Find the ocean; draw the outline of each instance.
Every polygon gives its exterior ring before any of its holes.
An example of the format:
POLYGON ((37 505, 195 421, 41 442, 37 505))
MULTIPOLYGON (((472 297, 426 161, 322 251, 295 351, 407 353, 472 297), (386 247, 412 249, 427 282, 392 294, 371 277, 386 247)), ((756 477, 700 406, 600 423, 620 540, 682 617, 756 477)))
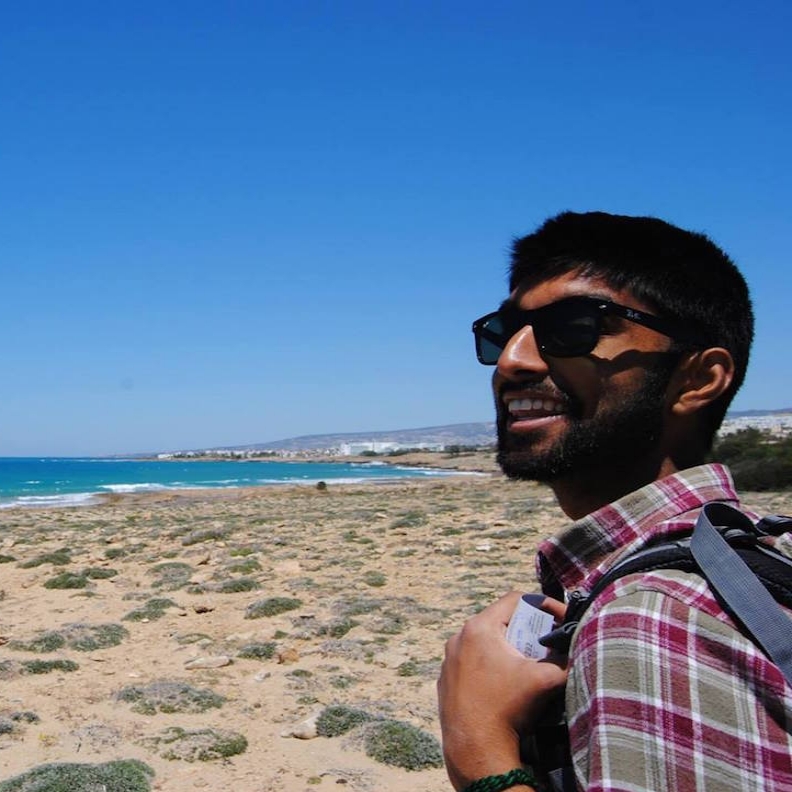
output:
POLYGON ((454 472, 434 469, 396 466, 374 461, 367 463, 315 463, 262 460, 230 461, 158 461, 130 459, 88 458, 0 458, 0 509, 21 506, 76 506, 90 504, 101 494, 203 488, 232 488, 290 484, 351 483, 446 476, 454 472))

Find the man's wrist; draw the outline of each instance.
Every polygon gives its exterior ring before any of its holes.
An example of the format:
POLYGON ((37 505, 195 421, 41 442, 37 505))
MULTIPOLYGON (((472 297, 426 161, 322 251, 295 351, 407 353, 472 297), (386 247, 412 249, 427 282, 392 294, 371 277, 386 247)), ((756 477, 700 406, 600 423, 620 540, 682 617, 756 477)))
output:
POLYGON ((511 789, 533 790, 534 779, 532 772, 520 767, 501 774, 485 776, 464 787, 460 792, 501 792, 511 789))

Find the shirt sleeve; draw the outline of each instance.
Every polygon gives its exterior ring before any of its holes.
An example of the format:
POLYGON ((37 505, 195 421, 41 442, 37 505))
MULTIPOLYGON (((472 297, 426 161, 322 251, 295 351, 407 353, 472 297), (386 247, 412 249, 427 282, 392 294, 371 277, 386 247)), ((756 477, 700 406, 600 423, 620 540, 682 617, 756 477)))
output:
POLYGON ((622 580, 599 598, 586 614, 572 646, 572 659, 567 688, 567 708, 572 756, 578 788, 590 792, 656 792, 660 790, 707 792, 792 792, 792 698, 780 672, 755 646, 732 627, 702 580, 692 586, 684 573, 665 571, 622 580))

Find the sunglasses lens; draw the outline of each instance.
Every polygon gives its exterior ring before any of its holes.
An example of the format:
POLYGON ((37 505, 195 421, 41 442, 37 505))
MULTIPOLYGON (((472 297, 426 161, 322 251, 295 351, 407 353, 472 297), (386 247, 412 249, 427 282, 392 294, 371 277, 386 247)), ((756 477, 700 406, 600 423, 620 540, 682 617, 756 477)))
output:
POLYGON ((506 331, 501 314, 494 313, 478 321, 474 327, 477 355, 481 363, 488 365, 496 364, 502 351, 512 334, 506 331))
POLYGON ((495 365, 512 336, 528 325, 533 327, 535 339, 541 353, 556 357, 573 357, 587 354, 593 350, 598 342, 601 329, 601 304, 586 298, 571 298, 530 311, 522 311, 507 306, 476 321, 473 326, 476 340, 476 350, 479 361, 486 365, 495 365))
POLYGON ((600 331, 599 317, 595 314, 587 313, 573 313, 566 310, 555 315, 534 323, 534 329, 542 351, 552 356, 561 357, 569 357, 587 354, 592 351, 598 342, 600 331))

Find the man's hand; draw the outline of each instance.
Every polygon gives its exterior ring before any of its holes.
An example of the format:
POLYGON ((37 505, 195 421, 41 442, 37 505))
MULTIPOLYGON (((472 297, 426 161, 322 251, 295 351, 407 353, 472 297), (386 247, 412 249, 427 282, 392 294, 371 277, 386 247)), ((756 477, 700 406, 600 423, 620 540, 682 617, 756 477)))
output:
MULTIPOLYGON (((520 597, 520 592, 511 592, 466 622, 461 631, 447 642, 438 688, 439 711, 447 773, 456 790, 483 776, 503 773, 520 766, 520 735, 529 733, 549 696, 566 682, 566 658, 550 657, 542 662, 526 658, 505 640, 506 627, 520 597)), ((540 607, 561 620, 565 611, 565 604, 546 598, 540 607)))

